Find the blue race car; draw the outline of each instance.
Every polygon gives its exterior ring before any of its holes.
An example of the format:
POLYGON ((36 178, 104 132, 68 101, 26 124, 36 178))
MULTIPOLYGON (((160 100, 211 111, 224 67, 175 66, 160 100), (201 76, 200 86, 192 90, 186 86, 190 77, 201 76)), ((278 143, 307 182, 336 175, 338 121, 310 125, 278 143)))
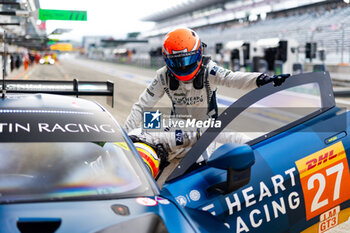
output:
MULTIPOLYGON (((0 139, 1 143, 0 152, 0 232, 8 233, 45 232, 159 232, 197 232, 193 223, 177 204, 161 196, 160 191, 154 180, 148 172, 130 140, 112 116, 100 105, 91 101, 58 95, 46 94, 20 94, 6 93, 0 100, 0 139)), ((23 91, 30 92, 37 88, 45 88, 47 92, 63 92, 61 83, 53 82, 35 83, 7 82, 7 92, 23 91)), ((103 90, 102 84, 90 82, 90 94, 98 94, 93 89, 103 90)), ((65 90, 73 89, 74 84, 64 83, 65 90)), ((77 89, 83 89, 80 85, 88 85, 80 82, 77 89)), ((82 94, 80 90, 76 90, 76 94, 82 94)))
POLYGON ((170 199, 174 197, 200 227, 201 231, 218 232, 219 226, 223 225, 227 228, 222 232, 272 232, 324 232, 348 220, 350 213, 350 186, 349 163, 350 143, 348 123, 350 116, 345 110, 336 106, 329 73, 310 73, 292 76, 281 86, 275 88, 272 84, 254 90, 241 97, 222 112, 217 120, 221 122, 221 128, 209 128, 185 156, 169 177, 161 192, 163 196, 170 199), (208 157, 204 156, 213 145, 217 136, 232 131, 245 132, 253 138, 246 146, 229 143, 222 145, 208 157))
POLYGON ((349 219, 350 178, 347 152, 349 154, 348 113, 335 105, 329 73, 311 73, 292 76, 280 87, 269 85, 253 90, 240 98, 222 112, 217 120, 221 122, 221 128, 209 128, 181 161, 160 190, 150 174, 129 138, 109 113, 100 105, 86 100, 46 94, 28 95, 8 94, 0 100, 1 127, 0 208, 1 218, 0 232, 237 232, 324 232, 349 219), (215 137, 231 131, 245 132, 253 138, 246 146, 229 143, 218 146, 215 137))

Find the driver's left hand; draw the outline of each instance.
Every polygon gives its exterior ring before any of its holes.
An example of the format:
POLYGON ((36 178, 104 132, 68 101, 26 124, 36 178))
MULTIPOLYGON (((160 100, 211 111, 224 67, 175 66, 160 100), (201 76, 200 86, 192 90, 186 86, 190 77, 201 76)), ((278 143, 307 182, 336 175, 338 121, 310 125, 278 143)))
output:
POLYGON ((273 82, 274 84, 274 86, 280 86, 286 79, 286 78, 290 77, 290 74, 282 74, 270 76, 266 74, 263 73, 257 78, 256 82, 258 87, 262 86, 268 83, 273 82))

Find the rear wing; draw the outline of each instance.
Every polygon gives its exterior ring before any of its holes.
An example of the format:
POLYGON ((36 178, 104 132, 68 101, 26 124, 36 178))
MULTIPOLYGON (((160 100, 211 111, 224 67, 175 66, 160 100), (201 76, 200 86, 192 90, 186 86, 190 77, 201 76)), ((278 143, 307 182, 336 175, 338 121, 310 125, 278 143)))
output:
MULTIPOLYGON (((54 81, 56 80, 5 80, 5 87, 6 93, 41 93, 54 94, 65 95, 86 96, 107 96, 107 103, 113 107, 114 107, 114 83, 110 81, 103 82, 101 81, 79 81, 75 79, 71 81, 61 80, 54 81)), ((0 87, 2 89, 2 81, 0 87)))

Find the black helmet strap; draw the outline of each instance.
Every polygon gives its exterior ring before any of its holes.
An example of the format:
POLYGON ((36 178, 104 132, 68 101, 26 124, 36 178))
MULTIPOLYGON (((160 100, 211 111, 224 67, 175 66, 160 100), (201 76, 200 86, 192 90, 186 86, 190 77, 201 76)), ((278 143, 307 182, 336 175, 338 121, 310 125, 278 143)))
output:
POLYGON ((198 90, 202 89, 204 85, 204 74, 205 68, 202 63, 200 70, 199 68, 199 72, 196 75, 193 81, 193 87, 198 90))
POLYGON ((168 79, 169 85, 169 89, 173 91, 177 90, 179 86, 179 80, 174 76, 172 72, 168 69, 167 72, 168 79))

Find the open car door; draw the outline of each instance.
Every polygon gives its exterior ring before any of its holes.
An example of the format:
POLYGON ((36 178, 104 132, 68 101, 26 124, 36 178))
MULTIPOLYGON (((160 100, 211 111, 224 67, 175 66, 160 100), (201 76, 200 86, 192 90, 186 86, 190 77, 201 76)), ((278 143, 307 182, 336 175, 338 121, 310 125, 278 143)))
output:
POLYGON ((162 194, 170 198, 173 197, 189 214, 203 232, 323 232, 347 220, 350 215, 350 190, 347 186, 350 182, 348 159, 350 140, 348 133, 349 114, 336 106, 329 73, 309 73, 289 77, 281 87, 275 87, 271 84, 256 89, 243 96, 226 109, 218 118, 222 123, 222 129, 209 128, 186 155, 168 179, 162 190, 162 194), (217 136, 239 130, 253 137, 245 146, 227 142, 222 145, 211 154, 207 160, 197 163, 198 159, 212 147, 217 136))

